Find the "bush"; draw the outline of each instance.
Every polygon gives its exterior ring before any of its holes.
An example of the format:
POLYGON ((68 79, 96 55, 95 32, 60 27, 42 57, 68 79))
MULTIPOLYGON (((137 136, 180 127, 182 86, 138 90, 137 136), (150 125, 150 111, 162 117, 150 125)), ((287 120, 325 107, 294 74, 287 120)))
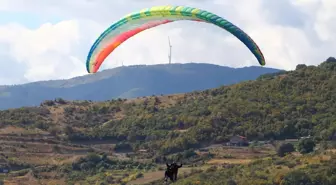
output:
POLYGON ((46 100, 40 104, 42 105, 40 106, 46 105, 47 106, 51 106, 55 105, 55 102, 51 100, 46 100))
POLYGON ((67 103, 64 99, 60 98, 56 98, 55 101, 56 103, 63 104, 67 104, 67 103))
POLYGON ((217 171, 217 166, 212 166, 207 169, 206 168, 206 172, 212 172, 217 171))
POLYGON ((311 139, 301 139, 298 144, 298 149, 301 154, 305 154, 313 152, 316 145, 314 141, 311 139))
POLYGON ((233 180, 231 179, 227 181, 227 185, 237 185, 237 183, 233 180))
POLYGON ((304 184, 312 184, 311 180, 307 174, 301 171, 292 171, 294 172, 290 172, 284 176, 283 180, 281 181, 281 185, 287 185, 304 184))
POLYGON ((277 155, 281 157, 283 157, 288 154, 295 151, 295 149, 293 145, 294 144, 288 143, 283 143, 285 144, 281 144, 277 150, 277 155))
POLYGON ((289 168, 293 168, 297 165, 294 163, 288 163, 287 166, 289 168))
POLYGON ((140 178, 144 177, 143 173, 137 173, 136 176, 136 178, 140 178))

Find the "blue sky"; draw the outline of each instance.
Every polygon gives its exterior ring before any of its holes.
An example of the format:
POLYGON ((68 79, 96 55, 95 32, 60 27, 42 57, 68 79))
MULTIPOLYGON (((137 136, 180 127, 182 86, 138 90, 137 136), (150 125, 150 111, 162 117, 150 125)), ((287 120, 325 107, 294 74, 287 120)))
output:
POLYGON ((49 17, 43 17, 33 13, 29 12, 18 12, 4 11, 0 11, 0 25, 4 25, 12 23, 17 23, 25 26, 30 29, 36 29, 40 27, 40 25, 46 22, 50 22, 50 23, 54 24, 63 20, 61 18, 49 17))
MULTIPOLYGON (((317 65, 330 56, 336 56, 336 0, 235 0, 206 0, 202 1, 194 0, 162 0, 158 1, 150 0, 97 0, 93 1, 85 0, 60 0, 56 1, 34 0, 0 0, 0 64, 4 70, 0 75, 0 84, 16 84, 42 80, 70 78, 76 76, 86 74, 85 63, 87 53, 95 39, 111 24, 125 14, 149 7, 160 5, 183 5, 200 8, 213 12, 229 20, 247 32, 256 42, 264 53, 266 60, 266 66, 289 70, 294 69, 297 64, 317 65)), ((238 39, 218 28, 208 24, 185 21, 162 26, 143 32, 128 40, 113 52, 107 59, 101 69, 111 68, 122 65, 145 64, 167 63, 167 37, 170 36, 173 46, 173 62, 183 63, 188 62, 204 62, 234 67, 259 65, 254 57, 238 39)))

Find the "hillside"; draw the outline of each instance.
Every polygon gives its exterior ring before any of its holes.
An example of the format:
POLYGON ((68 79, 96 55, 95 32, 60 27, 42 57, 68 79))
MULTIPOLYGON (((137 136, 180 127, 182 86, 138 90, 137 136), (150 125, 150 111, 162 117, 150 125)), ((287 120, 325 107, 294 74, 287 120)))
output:
MULTIPOLYGON (((321 185, 334 185, 336 182, 336 177, 335 173, 336 167, 336 153, 325 150, 317 151, 313 154, 303 155, 293 154, 295 155, 289 155, 283 158, 273 157, 275 156, 256 160, 246 165, 222 165, 213 166, 209 168, 201 170, 194 170, 194 172, 190 174, 184 174, 180 176, 180 180, 175 183, 177 185, 188 185, 192 184, 205 185, 247 185, 251 184, 256 185, 321 185)), ((145 185, 158 185, 162 184, 162 180, 154 182, 148 183, 145 185)))
POLYGON ((290 72, 283 72, 277 75, 265 75, 254 81, 248 81, 237 84, 204 91, 196 91, 192 93, 164 96, 154 96, 130 100, 122 99, 114 100, 98 103, 91 103, 87 101, 67 102, 62 100, 52 101, 47 101, 40 107, 24 108, 2 111, 0 113, 1 127, 12 126, 22 127, 26 129, 37 128, 61 137, 66 133, 65 139, 76 141, 85 140, 83 141, 105 139, 123 142, 123 146, 131 145, 134 149, 141 148, 146 148, 164 153, 171 153, 194 147, 227 141, 230 136, 237 134, 246 136, 252 140, 260 140, 294 138, 311 135, 327 139, 335 130, 336 117, 332 113, 336 111, 336 85, 335 70, 336 62, 327 61, 318 66, 309 66, 299 65, 297 70, 290 72))
POLYGON ((183 94, 142 97, 131 99, 118 99, 101 102, 79 101, 67 101, 60 99, 44 101, 41 106, 0 111, 0 161, 16 169, 7 176, 0 175, 7 183, 46 184, 110 184, 143 183, 162 184, 164 156, 169 160, 182 161, 186 165, 181 169, 180 180, 176 184, 224 184, 231 179, 239 184, 251 183, 256 184, 294 184, 301 180, 317 183, 322 182, 332 185, 336 181, 332 171, 336 157, 334 149, 336 145, 329 141, 336 138, 336 118, 333 114, 336 110, 336 59, 330 58, 318 66, 298 65, 294 71, 263 75, 255 80, 217 88, 183 94), (276 156, 275 147, 286 139, 301 138, 309 135, 319 144, 313 154, 295 154, 281 158, 276 156), (253 145, 249 147, 232 147, 222 146, 234 135, 246 136, 249 141, 269 141, 270 144, 253 145), (203 152, 204 147, 210 147, 203 152))
POLYGON ((34 106, 38 105, 44 100, 49 99, 62 98, 68 100, 82 100, 103 101, 118 97, 125 98, 129 98, 154 95, 182 93, 218 87, 218 86, 232 84, 248 80, 253 80, 263 74, 278 72, 279 70, 270 68, 258 67, 232 68, 209 64, 202 64, 191 63, 187 64, 155 65, 148 66, 144 65, 137 66, 121 67, 103 71, 92 75, 87 75, 66 80, 60 80, 36 82, 22 85, 8 86, 0 86, 0 109, 17 108, 24 106, 34 106))

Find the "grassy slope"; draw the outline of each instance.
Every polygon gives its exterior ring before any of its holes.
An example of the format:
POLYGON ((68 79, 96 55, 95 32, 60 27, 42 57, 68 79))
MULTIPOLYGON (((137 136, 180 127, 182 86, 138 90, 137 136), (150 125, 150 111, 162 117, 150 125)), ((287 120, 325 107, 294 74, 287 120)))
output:
POLYGON ((336 111, 336 105, 334 101, 336 97, 336 82, 334 64, 323 63, 320 67, 308 67, 273 77, 266 77, 261 79, 199 92, 167 96, 156 96, 127 100, 114 100, 100 103, 76 102, 31 108, 24 108, 4 111, 0 111, 1 127, 14 126, 21 127, 33 133, 32 129, 39 128, 45 132, 52 132, 60 137, 65 133, 73 140, 81 139, 85 141, 103 138, 117 141, 125 141, 131 144, 134 149, 146 148, 164 153, 176 152, 184 149, 228 140, 231 135, 237 134, 244 135, 253 140, 295 138, 308 135, 321 136, 330 136, 335 129, 336 116, 331 113, 336 111), (144 142, 136 144, 139 140, 144 142))
MULTIPOLYGON (((154 153, 162 152, 167 154, 184 150, 191 147, 207 146, 212 143, 225 141, 233 134, 245 135, 250 139, 275 139, 294 138, 310 134, 319 139, 327 139, 336 129, 336 117, 331 113, 336 111, 335 103, 336 65, 331 62, 326 62, 317 67, 306 67, 276 76, 265 76, 256 81, 252 81, 205 91, 165 96, 149 97, 125 100, 116 100, 98 103, 84 102, 46 102, 42 107, 30 107, 0 111, 0 136, 4 142, 16 142, 1 145, 1 152, 14 161, 21 161, 38 166, 47 164, 60 165, 72 162, 85 153, 91 148, 84 145, 74 145, 69 143, 69 139, 82 139, 81 144, 100 142, 99 138, 110 139, 106 144, 112 148, 121 141, 131 144, 134 150, 145 147, 154 153), (24 156, 19 153, 32 152, 31 156, 24 156), (57 152, 58 148, 54 145, 60 146, 62 152, 57 152), (139 139, 144 142, 138 143, 139 139), (28 144, 34 142, 39 144, 28 144)), ((230 150, 223 150, 220 155, 225 155, 230 150)), ((219 157, 211 162, 223 162, 219 157)), ((223 161, 229 164, 238 159, 223 161)), ((203 179, 199 176, 192 176, 191 179, 203 179)), ((226 177, 221 172, 212 174, 226 177)), ((26 178, 33 178, 28 173, 26 178)), ((235 150, 233 154, 240 153, 235 150)), ((247 152, 247 156, 252 155, 247 152)))

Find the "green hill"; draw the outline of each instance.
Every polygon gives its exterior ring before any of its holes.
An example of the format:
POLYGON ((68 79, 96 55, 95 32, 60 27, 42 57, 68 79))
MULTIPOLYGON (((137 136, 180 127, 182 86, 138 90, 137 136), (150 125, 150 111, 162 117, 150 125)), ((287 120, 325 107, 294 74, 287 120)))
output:
POLYGON ((232 136, 237 134, 245 136, 252 140, 262 140, 296 138, 311 135, 323 139, 328 139, 335 131, 336 116, 333 115, 336 110, 336 84, 335 71, 336 62, 329 60, 318 66, 309 66, 299 65, 297 70, 276 75, 268 75, 262 76, 256 80, 218 88, 184 94, 165 96, 156 96, 127 100, 119 99, 99 103, 77 102, 47 101, 40 107, 0 111, 1 126, 12 125, 23 127, 27 129, 36 127, 48 132, 55 132, 60 135, 65 132, 67 140, 80 141, 107 139, 129 145, 134 149, 143 148, 164 153, 171 153, 185 150, 189 148, 224 142, 232 136))
MULTIPOLYGON (((331 145, 325 144, 336 137, 336 103, 336 59, 330 58, 318 66, 298 65, 296 70, 263 75, 256 79, 218 88, 187 93, 126 99, 121 98, 102 102, 53 100, 46 100, 40 106, 6 110, 0 111, 0 137, 2 141, 0 148, 0 162, 10 165, 15 169, 8 176, 0 175, 0 183, 3 178, 7 183, 91 184, 103 183, 124 184, 128 182, 148 182, 142 176, 148 177, 151 184, 161 184, 162 171, 150 171, 162 169, 163 155, 169 159, 182 160, 186 163, 186 168, 181 169, 181 176, 176 184, 275 184, 280 185, 302 183, 335 185, 334 163, 336 158, 333 150, 324 150, 331 145), (231 147, 218 147, 203 153, 196 150, 214 144, 221 144, 226 142, 234 135, 246 136, 249 141, 267 140, 271 143, 280 143, 287 139, 309 136, 319 144, 313 153, 304 155, 298 154, 289 155, 283 158, 276 157, 273 144, 259 147, 253 145, 248 148, 231 147), (211 159, 225 162, 218 165, 210 163, 211 159), (139 150, 144 149, 144 154, 139 150)), ((132 94, 143 89, 133 89, 126 93, 132 94)))

